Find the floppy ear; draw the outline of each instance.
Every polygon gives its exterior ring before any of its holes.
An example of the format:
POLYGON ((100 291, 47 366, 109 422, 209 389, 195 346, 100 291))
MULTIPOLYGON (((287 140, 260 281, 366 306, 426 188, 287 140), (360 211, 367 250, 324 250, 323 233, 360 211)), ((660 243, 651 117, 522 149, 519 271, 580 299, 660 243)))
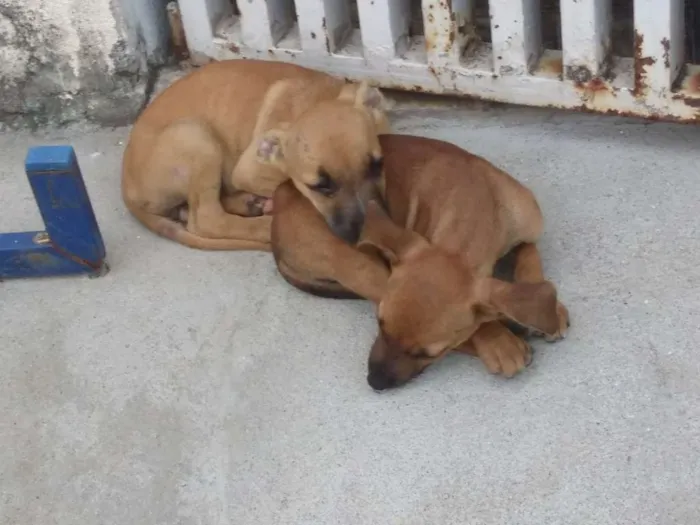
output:
POLYGON ((367 251, 369 247, 378 250, 381 254, 392 266, 411 257, 429 245, 426 239, 414 232, 400 227, 394 223, 375 200, 368 202, 362 236, 357 246, 360 250, 367 251))
POLYGON ((271 164, 281 169, 285 169, 285 162, 284 149, 286 144, 287 132, 282 129, 273 129, 265 132, 259 140, 256 152, 256 157, 258 161, 264 164, 271 164))
POLYGON ((488 297, 483 300, 485 309, 500 314, 521 325, 538 331, 548 335, 556 334, 559 328, 559 321, 557 313, 557 294, 556 289, 550 281, 544 281, 536 283, 510 283, 494 279, 487 279, 487 284, 485 288, 488 297))
POLYGON ((384 112, 390 110, 390 104, 379 89, 369 85, 368 81, 363 81, 358 84, 348 84, 342 89, 338 98, 342 100, 353 102, 358 109, 363 109, 373 113, 376 112, 384 112))

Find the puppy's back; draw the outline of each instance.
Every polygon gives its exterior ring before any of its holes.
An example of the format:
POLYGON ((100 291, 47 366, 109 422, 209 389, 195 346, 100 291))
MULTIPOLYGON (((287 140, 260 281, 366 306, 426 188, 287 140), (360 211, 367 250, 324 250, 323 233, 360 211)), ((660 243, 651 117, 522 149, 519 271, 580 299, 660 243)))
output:
POLYGON ((387 202, 392 218, 397 222, 451 251, 471 251, 481 249, 500 251, 500 246, 508 246, 512 237, 526 237, 534 239, 540 235, 542 228, 541 212, 532 192, 515 179, 482 157, 470 153, 454 144, 436 139, 406 135, 391 134, 380 136, 385 159, 387 202))
MULTIPOLYGON (((402 222, 405 217, 400 204, 412 202, 413 207, 419 206, 423 211, 444 212, 449 209, 456 208, 465 212, 492 196, 490 179, 494 176, 491 172, 496 169, 487 161, 451 143, 435 139, 410 135, 388 134, 380 137, 385 160, 385 169, 387 181, 387 200, 395 220, 402 222), (395 210, 400 217, 395 216, 395 210)), ((405 214, 411 214, 416 212, 405 210, 405 214)))
POLYGON ((331 82, 335 81, 324 73, 289 63, 275 62, 259 60, 227 60, 210 63, 177 80, 155 97, 151 104, 146 107, 139 120, 148 120, 150 126, 159 127, 182 118, 202 117, 213 120, 237 120, 241 118, 254 121, 264 96, 271 85, 280 80, 293 78, 331 82), (236 115, 224 115, 229 112, 236 115))

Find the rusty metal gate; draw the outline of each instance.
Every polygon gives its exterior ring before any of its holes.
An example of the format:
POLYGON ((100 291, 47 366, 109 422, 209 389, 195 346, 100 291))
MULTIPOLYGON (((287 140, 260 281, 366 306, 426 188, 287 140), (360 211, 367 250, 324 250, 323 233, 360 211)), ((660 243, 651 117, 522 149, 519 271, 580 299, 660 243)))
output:
POLYGON ((700 6, 689 0, 458 0, 245 0, 178 0, 190 54, 194 63, 241 57, 293 62, 355 80, 366 79, 381 87, 440 94, 450 94, 524 105, 573 109, 693 122, 700 121, 700 54, 695 36, 700 22, 700 6))

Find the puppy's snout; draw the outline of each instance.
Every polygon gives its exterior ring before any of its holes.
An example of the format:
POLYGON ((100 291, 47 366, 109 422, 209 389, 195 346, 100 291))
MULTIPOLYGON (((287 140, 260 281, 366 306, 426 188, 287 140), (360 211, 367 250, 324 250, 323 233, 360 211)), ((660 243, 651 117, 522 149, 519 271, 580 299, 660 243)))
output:
POLYGON ((369 386, 375 390, 380 391, 387 389, 396 387, 398 383, 397 379, 385 365, 381 363, 374 363, 370 362, 367 379, 369 386))
POLYGON ((357 244, 364 226, 365 214, 358 206, 350 210, 337 210, 334 212, 329 225, 334 234, 340 238, 351 244, 357 244))

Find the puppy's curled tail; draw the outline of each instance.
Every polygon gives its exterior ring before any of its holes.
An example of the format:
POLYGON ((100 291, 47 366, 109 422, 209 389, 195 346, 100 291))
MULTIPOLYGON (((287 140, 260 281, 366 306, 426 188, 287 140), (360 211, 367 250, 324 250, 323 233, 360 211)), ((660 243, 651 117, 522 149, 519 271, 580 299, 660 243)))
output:
POLYGON ((125 203, 130 212, 151 231, 163 237, 189 247, 204 250, 213 250, 228 251, 239 250, 272 252, 270 244, 251 240, 219 239, 202 237, 187 231, 183 225, 169 218, 150 213, 125 199, 125 203))

